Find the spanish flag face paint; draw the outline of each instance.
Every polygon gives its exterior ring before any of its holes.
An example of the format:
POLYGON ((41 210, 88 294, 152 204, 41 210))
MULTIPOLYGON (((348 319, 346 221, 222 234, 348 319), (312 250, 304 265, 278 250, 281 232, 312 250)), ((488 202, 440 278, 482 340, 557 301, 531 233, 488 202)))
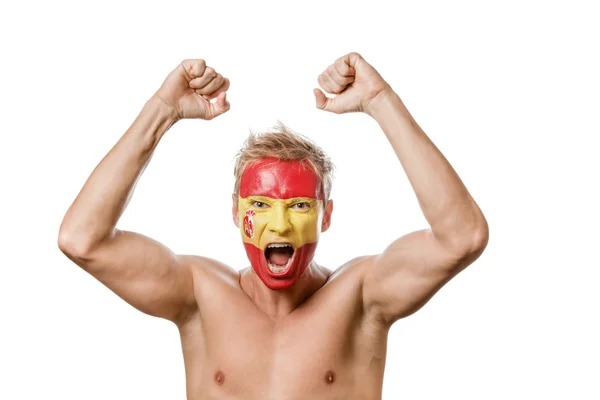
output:
POLYGON ((282 161, 271 158, 267 158, 247 167, 242 174, 238 199, 238 218, 242 239, 249 259, 254 270, 269 289, 280 290, 289 288, 302 276, 313 258, 321 229, 323 213, 323 197, 320 180, 308 163, 297 161, 282 161))

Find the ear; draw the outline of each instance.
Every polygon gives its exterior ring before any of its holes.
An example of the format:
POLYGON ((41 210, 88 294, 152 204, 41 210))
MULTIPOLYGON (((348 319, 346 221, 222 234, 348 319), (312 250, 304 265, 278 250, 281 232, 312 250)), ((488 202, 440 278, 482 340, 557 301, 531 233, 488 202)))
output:
POLYGON ((239 228, 239 218, 238 201, 238 197, 236 194, 232 194, 232 216, 235 226, 239 228))
POLYGON ((331 217, 333 210, 333 199, 328 199, 327 203, 322 221, 321 232, 324 232, 328 230, 331 223, 331 217))

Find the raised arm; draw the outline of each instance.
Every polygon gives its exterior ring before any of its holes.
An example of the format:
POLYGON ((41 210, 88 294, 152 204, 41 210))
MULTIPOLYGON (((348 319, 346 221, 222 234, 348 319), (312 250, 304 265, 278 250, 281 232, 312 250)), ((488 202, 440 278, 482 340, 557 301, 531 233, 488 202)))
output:
POLYGON ((115 227, 133 193, 135 185, 142 174, 160 140, 170 127, 182 118, 212 119, 230 109, 225 95, 230 83, 201 60, 185 60, 169 75, 161 87, 147 102, 131 126, 94 170, 66 214, 60 227, 58 245, 62 252, 73 261, 134 307, 145 313, 179 323, 197 307, 193 289, 192 261, 194 257, 177 255, 158 242, 138 233, 119 230, 115 227))
POLYGON ((407 234, 394 241, 382 254, 365 259, 363 294, 365 310, 387 325, 418 310, 448 281, 480 256, 488 243, 488 225, 481 211, 450 164, 414 120, 399 97, 372 66, 356 53, 351 53, 339 59, 319 77, 319 84, 329 93, 338 94, 335 98, 329 99, 315 88, 317 107, 337 113, 352 111, 365 112, 377 121, 391 144, 414 190, 430 228, 407 234))

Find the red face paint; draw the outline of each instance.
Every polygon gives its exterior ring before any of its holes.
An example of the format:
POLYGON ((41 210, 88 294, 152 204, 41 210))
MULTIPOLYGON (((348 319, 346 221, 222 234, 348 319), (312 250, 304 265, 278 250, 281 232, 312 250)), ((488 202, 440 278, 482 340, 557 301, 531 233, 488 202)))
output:
POLYGON ((276 199, 285 199, 299 197, 307 197, 322 200, 323 196, 319 178, 308 163, 296 160, 290 161, 283 161, 273 158, 267 158, 247 167, 242 174, 240 188, 240 197, 244 198, 253 195, 270 197, 276 199))
POLYGON ((317 243, 309 243, 302 246, 294 251, 293 258, 289 267, 285 273, 277 274, 273 273, 268 267, 264 252, 255 246, 249 243, 244 243, 245 249, 252 266, 254 270, 263 283, 269 288, 273 290, 284 290, 290 288, 303 274, 312 260, 316 249, 317 243))
POLYGON ((254 237, 254 226, 253 217, 256 213, 252 210, 247 210, 246 213, 243 223, 244 234, 245 233, 247 237, 252 238, 254 237))

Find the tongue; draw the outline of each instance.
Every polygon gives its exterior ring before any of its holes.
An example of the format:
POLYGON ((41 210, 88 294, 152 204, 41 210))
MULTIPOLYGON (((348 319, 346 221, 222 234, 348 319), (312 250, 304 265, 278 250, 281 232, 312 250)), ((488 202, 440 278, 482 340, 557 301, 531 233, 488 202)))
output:
POLYGON ((275 265, 282 266, 286 265, 291 256, 291 255, 288 251, 276 249, 272 249, 270 252, 269 256, 269 260, 271 264, 275 265))

